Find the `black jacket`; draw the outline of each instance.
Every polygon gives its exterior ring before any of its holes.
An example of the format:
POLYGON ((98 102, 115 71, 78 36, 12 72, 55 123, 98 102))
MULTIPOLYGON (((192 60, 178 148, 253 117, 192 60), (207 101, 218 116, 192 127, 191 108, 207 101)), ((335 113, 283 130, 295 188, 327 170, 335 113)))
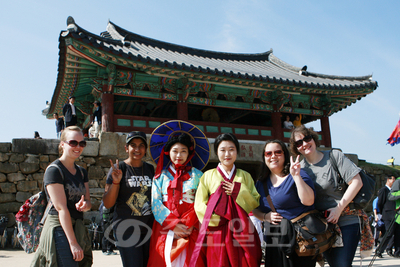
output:
POLYGON ((386 185, 379 190, 378 197, 378 207, 381 212, 383 221, 389 221, 393 219, 395 215, 395 210, 396 208, 395 201, 391 201, 388 199, 388 195, 390 191, 386 185))

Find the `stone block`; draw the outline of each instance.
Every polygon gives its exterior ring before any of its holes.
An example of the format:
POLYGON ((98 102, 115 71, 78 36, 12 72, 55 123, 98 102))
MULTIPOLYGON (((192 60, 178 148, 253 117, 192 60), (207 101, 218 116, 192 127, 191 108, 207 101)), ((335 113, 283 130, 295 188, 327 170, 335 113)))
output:
POLYGON ((108 157, 101 157, 97 158, 96 162, 96 166, 100 166, 104 168, 110 168, 111 165, 110 160, 111 159, 113 163, 115 163, 117 158, 116 156, 110 156, 108 157))
POLYGON ((38 188, 38 182, 36 181, 21 181, 17 183, 17 190, 19 191, 28 192, 26 191, 37 190, 38 188))
POLYGON ((11 151, 11 143, 0 143, 0 152, 7 153, 11 151))
POLYGON ((88 176, 90 180, 95 179, 102 179, 104 176, 105 175, 101 166, 89 166, 88 169, 88 176))
POLYGON ((100 188, 105 188, 106 183, 106 179, 103 179, 98 182, 100 188))
POLYGON ((96 160, 92 157, 86 157, 84 159, 83 157, 83 161, 87 164, 90 165, 92 165, 96 163, 96 160))
POLYGON ((82 167, 87 170, 87 164, 81 161, 77 161, 79 162, 75 162, 76 164, 82 167))
POLYGON ((37 155, 41 154, 52 155, 58 155, 58 146, 60 142, 58 139, 30 139, 26 138, 28 139, 13 139, 12 142, 12 152, 14 152, 24 154, 33 154, 37 155))
POLYGON ((24 176, 21 172, 17 172, 19 173, 11 173, 7 175, 7 180, 10 182, 14 182, 12 183, 24 180, 26 180, 25 174, 24 176))
POLYGON ((57 158, 58 160, 58 156, 53 155, 49 155, 49 162, 52 162, 56 160, 57 158))
POLYGON ((0 214, 9 213, 16 213, 18 212, 20 207, 21 207, 21 203, 17 202, 9 202, 7 203, 1 203, 0 206, 0 214))
POLYGON ((42 162, 49 162, 49 156, 47 155, 42 155, 39 157, 39 161, 42 162))
POLYGON ((20 163, 24 161, 25 161, 25 156, 23 154, 17 153, 12 153, 10 157, 9 162, 20 163))
POLYGON ((91 198, 95 197, 96 198, 102 198, 104 193, 104 189, 102 188, 90 188, 89 191, 90 189, 90 194, 91 198))
POLYGON ((123 135, 119 135, 118 141, 118 145, 117 156, 119 158, 124 158, 124 159, 128 157, 128 155, 125 148, 126 142, 126 136, 125 134, 123 135))
POLYGON ((14 173, 19 171, 19 165, 15 163, 3 162, 5 163, 0 163, 0 172, 3 173, 14 173))
POLYGON ((4 162, 9 160, 9 156, 5 153, 0 152, 0 162, 4 162))
POLYGON ((35 163, 23 162, 19 164, 19 165, 21 172, 25 174, 29 174, 37 172, 39 169, 40 168, 39 163, 35 163))
POLYGON ((39 180, 43 180, 44 176, 44 172, 38 172, 40 173, 35 173, 32 175, 34 180, 37 180, 35 181, 39 180))
POLYGON ((46 170, 46 168, 52 163, 50 162, 40 162, 39 165, 40 169, 45 170, 46 170))
POLYGON ((98 211, 99 208, 102 200, 100 199, 92 198, 91 200, 92 206, 91 210, 96 211, 98 211))
POLYGON ((30 192, 17 192, 16 194, 16 198, 14 199, 18 202, 20 202, 24 203, 28 198, 32 196, 32 193, 30 192))
POLYGON ((3 203, 12 202, 16 200, 16 195, 12 193, 4 193, 0 194, 0 203, 3 203))
POLYGON ((2 183, 6 181, 7 180, 7 176, 5 174, 1 173, 0 174, 0 183, 2 183))
POLYGON ((25 162, 30 163, 36 163, 38 164, 40 162, 39 157, 39 155, 27 154, 26 157, 25 162))
POLYGON ((84 149, 82 153, 82 156, 95 157, 97 157, 99 154, 99 149, 100 145, 98 141, 87 141, 87 145, 84 149))
POLYGON ((118 145, 119 136, 117 133, 107 132, 102 132, 100 136, 100 141, 99 156, 117 156, 118 148, 117 143, 118 145))
POLYGON ((0 188, 2 193, 15 193, 17 192, 16 187, 14 183, 9 183, 5 182, 7 183, 0 183, 0 188))
POLYGON ((99 186, 97 180, 90 179, 88 185, 89 183, 89 188, 98 188, 99 186))

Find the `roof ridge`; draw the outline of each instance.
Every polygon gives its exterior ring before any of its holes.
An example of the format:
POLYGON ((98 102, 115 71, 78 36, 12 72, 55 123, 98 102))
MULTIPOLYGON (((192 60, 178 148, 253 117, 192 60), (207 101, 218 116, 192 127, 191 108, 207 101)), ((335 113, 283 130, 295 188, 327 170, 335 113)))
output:
POLYGON ((272 53, 272 49, 266 52, 258 53, 240 53, 224 52, 201 49, 184 46, 168 42, 158 40, 134 33, 127 30, 121 27, 110 21, 108 27, 107 25, 107 30, 112 37, 113 33, 109 31, 115 31, 118 35, 123 36, 123 40, 126 41, 136 42, 144 44, 148 46, 163 48, 169 50, 186 54, 194 55, 203 57, 221 59, 234 60, 238 60, 259 61, 264 60, 268 61, 268 56, 272 53), (109 27, 110 24, 114 27, 109 27))

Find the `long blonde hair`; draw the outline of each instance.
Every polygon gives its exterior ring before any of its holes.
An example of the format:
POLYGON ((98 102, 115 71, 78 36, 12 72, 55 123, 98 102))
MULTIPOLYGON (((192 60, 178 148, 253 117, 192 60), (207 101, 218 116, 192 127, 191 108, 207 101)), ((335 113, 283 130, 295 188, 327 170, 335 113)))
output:
POLYGON ((58 148, 60 156, 62 153, 63 155, 63 147, 61 146, 61 142, 64 141, 66 141, 66 136, 68 132, 74 131, 82 133, 83 136, 83 134, 81 128, 77 126, 68 126, 70 127, 66 127, 62 132, 60 139, 60 143, 58 148))

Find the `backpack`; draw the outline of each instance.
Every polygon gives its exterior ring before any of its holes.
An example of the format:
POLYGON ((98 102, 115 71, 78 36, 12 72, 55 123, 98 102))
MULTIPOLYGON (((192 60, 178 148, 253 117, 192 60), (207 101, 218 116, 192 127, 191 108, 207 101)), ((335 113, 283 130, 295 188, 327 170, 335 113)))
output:
MULTIPOLYGON (((51 201, 47 201, 47 200, 44 188, 42 188, 42 191, 28 198, 25 202, 20 208, 18 212, 15 216, 18 230, 17 239, 18 237, 19 242, 26 253, 30 253, 35 252, 39 244, 40 235, 45 221, 49 212, 53 205, 51 201)), ((64 180, 64 175, 60 167, 53 163, 46 168, 46 172, 49 167, 56 167, 59 171, 63 180, 64 180)), ((82 168, 78 165, 78 167, 81 172, 83 176, 82 168)))

